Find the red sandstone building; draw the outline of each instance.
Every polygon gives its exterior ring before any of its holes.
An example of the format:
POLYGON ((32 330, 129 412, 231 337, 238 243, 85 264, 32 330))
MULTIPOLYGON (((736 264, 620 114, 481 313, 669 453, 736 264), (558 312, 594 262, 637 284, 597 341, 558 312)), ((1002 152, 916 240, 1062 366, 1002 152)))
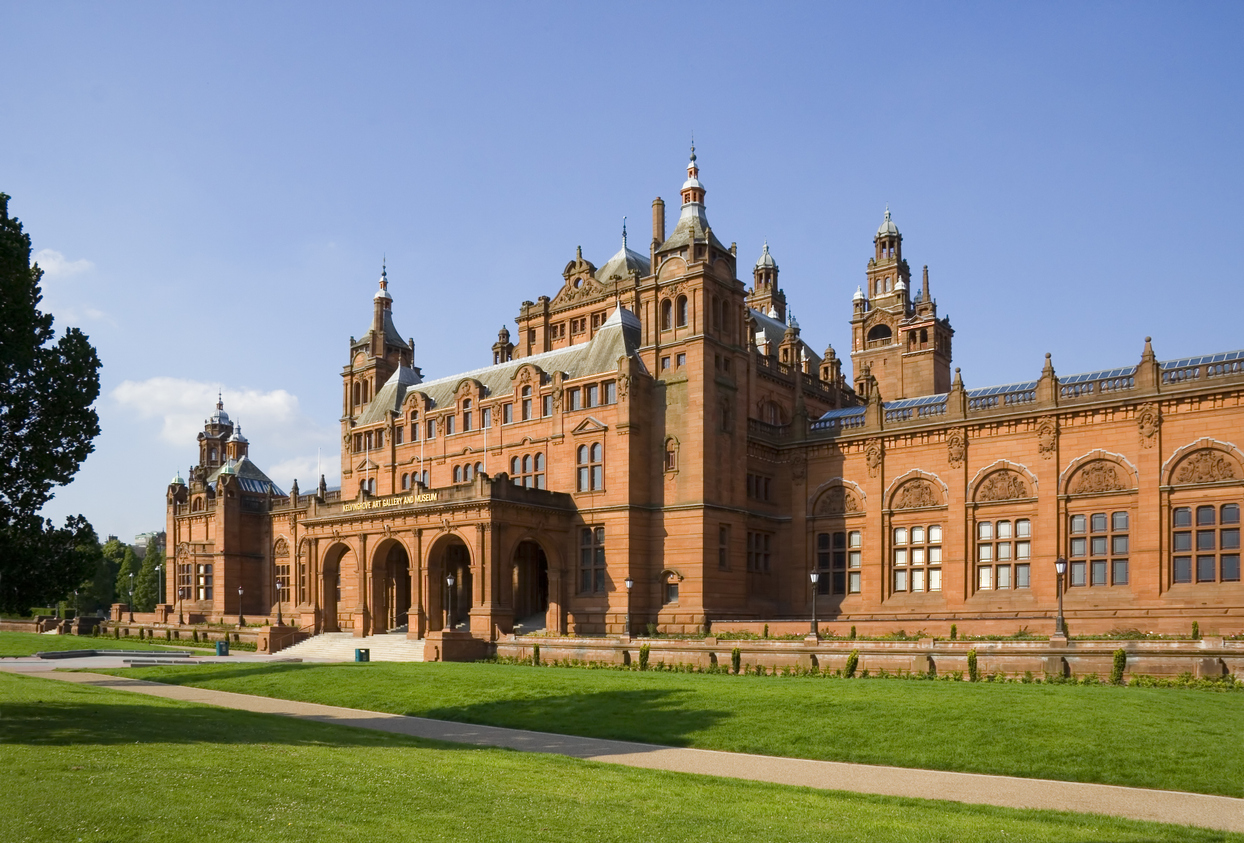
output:
POLYGON ((1244 352, 1159 362, 1147 339, 1135 365, 1059 378, 1048 356, 1036 380, 968 390, 951 366, 952 330, 931 295, 927 267, 913 283, 899 231, 887 210, 851 309, 850 377, 832 348, 820 354, 802 341, 766 243, 748 288, 739 278, 736 246, 722 244, 709 225, 693 150, 677 222, 668 234, 662 199, 653 203, 653 233, 646 255, 623 247, 599 269, 579 252, 566 264, 556 295, 522 303, 514 336, 502 329, 487 367, 426 381, 396 327, 387 277, 382 273, 368 332, 351 341, 342 374, 342 490, 280 491, 248 457, 249 444, 219 404, 199 437, 199 464, 168 488, 167 536, 176 571, 165 600, 192 618, 286 617, 307 631, 406 632, 417 639, 451 625, 484 642, 534 629, 589 634, 646 628, 683 633, 730 621, 808 618, 813 604, 809 572, 818 571, 818 609, 825 626, 858 625, 873 632, 917 628, 944 635, 953 622, 979 632, 1052 631, 1056 600, 1055 558, 1067 558, 1066 614, 1075 631, 1184 631, 1193 617, 1208 631, 1230 634, 1244 629, 1239 540, 1244 457, 1236 443, 1244 420, 1244 352))

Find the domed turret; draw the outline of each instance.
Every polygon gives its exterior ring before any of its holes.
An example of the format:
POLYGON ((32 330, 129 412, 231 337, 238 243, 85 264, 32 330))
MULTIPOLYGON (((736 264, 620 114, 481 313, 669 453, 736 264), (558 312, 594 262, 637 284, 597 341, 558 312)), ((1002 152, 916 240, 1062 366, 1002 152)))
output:
POLYGON ((887 205, 883 222, 879 227, 877 233, 877 237, 894 236, 900 236, 900 232, 892 219, 890 210, 887 205))

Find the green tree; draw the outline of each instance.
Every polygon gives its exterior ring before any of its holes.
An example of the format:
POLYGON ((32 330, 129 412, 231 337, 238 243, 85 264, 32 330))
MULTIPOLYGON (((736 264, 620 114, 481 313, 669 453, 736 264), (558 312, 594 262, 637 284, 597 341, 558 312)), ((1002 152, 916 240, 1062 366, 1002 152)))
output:
POLYGON ((131 603, 131 589, 136 599, 138 588, 138 576, 142 565, 130 546, 125 546, 122 561, 119 566, 115 581, 115 591, 118 602, 131 603))
POLYGON ((56 485, 67 484, 91 450, 99 429, 98 418, 92 406, 99 393, 99 360, 87 337, 76 328, 68 328, 59 339, 54 335, 52 315, 40 312, 42 270, 30 263, 31 242, 18 219, 8 216, 8 195, 0 192, 0 610, 13 611, 62 599, 90 575, 91 557, 81 549, 99 541, 89 523, 81 515, 68 518, 61 528, 38 515, 56 485))
POLYGON ((135 578, 135 611, 152 612, 161 598, 160 583, 164 558, 164 554, 158 550, 156 542, 154 538, 148 540, 139 572, 135 578), (157 571, 156 565, 161 566, 161 570, 157 571))
POLYGON ((90 614, 102 609, 107 610, 115 600, 115 581, 120 562, 113 562, 104 552, 105 544, 94 554, 95 566, 90 578, 79 588, 78 609, 81 613, 90 614))

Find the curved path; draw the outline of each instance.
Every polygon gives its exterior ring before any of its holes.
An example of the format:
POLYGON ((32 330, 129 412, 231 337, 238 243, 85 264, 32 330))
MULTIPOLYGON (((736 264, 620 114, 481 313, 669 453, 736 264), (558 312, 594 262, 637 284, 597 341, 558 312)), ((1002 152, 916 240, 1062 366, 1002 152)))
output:
POLYGON ((33 670, 11 663, 0 669, 103 688, 127 691, 176 700, 386 732, 441 741, 563 755, 600 762, 822 789, 1022 808, 1083 812, 1244 833, 1244 799, 1178 792, 1048 780, 774 757, 597 739, 453 722, 174 685, 104 675, 33 670))

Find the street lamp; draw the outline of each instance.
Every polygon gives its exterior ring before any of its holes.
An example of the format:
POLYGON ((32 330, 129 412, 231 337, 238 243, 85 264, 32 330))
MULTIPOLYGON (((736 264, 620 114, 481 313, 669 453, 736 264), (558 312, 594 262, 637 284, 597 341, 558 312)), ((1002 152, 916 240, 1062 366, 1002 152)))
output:
POLYGON ((243 615, 242 599, 243 595, 243 587, 239 586, 237 590, 239 599, 239 623, 238 621, 239 628, 243 627, 245 623, 243 615))
POLYGON ((1067 566, 1067 560, 1060 556, 1055 560, 1055 566, 1057 577, 1056 586, 1058 602, 1058 606, 1055 635, 1066 637, 1063 610, 1063 579, 1067 566))
POLYGON ((812 570, 809 574, 812 589, 812 610, 811 635, 819 641, 819 633, 817 621, 816 601, 818 588, 818 582, 821 575, 817 570, 812 570))
POLYGON ((131 570, 129 574, 129 601, 128 605, 129 617, 129 622, 133 624, 134 620, 133 612, 134 574, 131 570))
POLYGON ((278 600, 277 599, 278 613, 277 625, 279 626, 283 625, 283 622, 281 610, 281 603, 282 583, 279 578, 276 583, 277 594, 278 600))
POLYGON ((157 575, 158 590, 160 599, 159 602, 162 602, 164 595, 164 587, 162 575, 163 569, 163 565, 158 563, 155 567, 157 575))
POLYGON ((183 610, 185 596, 184 594, 185 588, 179 585, 178 590, 179 625, 180 627, 185 625, 183 610))
POLYGON ((455 583, 455 577, 452 572, 447 575, 446 612, 447 625, 449 629, 453 630, 453 590, 455 583))
POLYGON ((624 631, 625 635, 629 639, 631 635, 631 610, 630 595, 634 582, 631 576, 627 576, 624 581, 627 595, 626 600, 626 616, 624 631))

